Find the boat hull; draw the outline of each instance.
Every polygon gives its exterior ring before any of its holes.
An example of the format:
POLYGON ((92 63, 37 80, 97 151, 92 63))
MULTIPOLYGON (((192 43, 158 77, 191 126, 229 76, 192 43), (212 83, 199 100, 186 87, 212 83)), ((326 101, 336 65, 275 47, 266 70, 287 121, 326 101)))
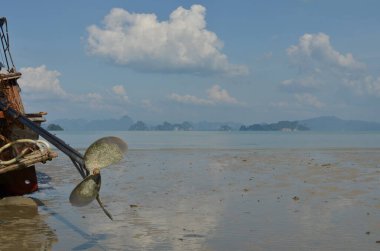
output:
POLYGON ((0 175, 0 197, 16 196, 33 193, 38 190, 38 185, 36 171, 34 166, 27 167, 29 168, 20 169, 5 173, 0 175))

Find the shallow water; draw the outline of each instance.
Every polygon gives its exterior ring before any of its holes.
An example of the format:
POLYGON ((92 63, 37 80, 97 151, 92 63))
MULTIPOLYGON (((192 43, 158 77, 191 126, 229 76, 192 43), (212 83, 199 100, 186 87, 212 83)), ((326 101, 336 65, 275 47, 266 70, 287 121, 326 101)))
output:
MULTIPOLYGON (((95 202, 85 207, 73 208, 68 200, 71 191, 80 180, 80 176, 67 158, 62 154, 52 162, 37 167, 40 184, 40 191, 32 195, 44 204, 30 217, 0 221, 0 227, 7 238, 0 238, 3 247, 13 242, 20 234, 33 237, 34 246, 24 250, 50 250, 252 250, 378 250, 380 237, 380 202, 378 195, 380 172, 380 148, 265 148, 217 149, 184 147, 180 149, 147 147, 143 149, 132 148, 123 162, 112 167, 102 170, 102 181, 101 198, 115 219, 110 221, 95 202)), ((4 209, 0 209, 0 216, 4 219, 4 209)))
POLYGON ((98 138, 106 136, 115 135, 127 141, 131 149, 254 149, 303 148, 380 148, 380 132, 315 132, 311 131, 281 132, 274 131, 268 132, 246 132, 234 131, 232 132, 182 131, 88 131, 57 131, 56 134, 64 140, 74 146, 80 148, 85 148, 98 138))

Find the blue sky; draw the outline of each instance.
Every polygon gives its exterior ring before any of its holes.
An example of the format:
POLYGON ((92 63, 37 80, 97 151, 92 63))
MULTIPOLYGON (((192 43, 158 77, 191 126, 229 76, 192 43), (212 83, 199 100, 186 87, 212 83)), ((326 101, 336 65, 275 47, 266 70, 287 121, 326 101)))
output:
POLYGON ((28 112, 48 111, 48 120, 60 118, 117 118, 127 114, 135 120, 151 122, 181 122, 185 120, 194 121, 232 121, 246 123, 272 122, 280 120, 296 120, 331 114, 346 119, 380 121, 377 115, 380 104, 380 2, 375 0, 355 1, 346 0, 232 1, 158 1, 96 0, 66 1, 13 1, 3 2, 0 15, 7 17, 10 31, 11 49, 16 68, 24 74, 19 82, 22 89, 22 96, 28 112))

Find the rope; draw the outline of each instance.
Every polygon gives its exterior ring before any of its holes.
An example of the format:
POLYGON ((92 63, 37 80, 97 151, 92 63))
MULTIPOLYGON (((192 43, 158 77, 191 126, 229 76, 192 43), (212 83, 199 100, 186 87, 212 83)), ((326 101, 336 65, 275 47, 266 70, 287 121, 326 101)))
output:
MULTIPOLYGON (((6 149, 16 144, 30 143, 36 145, 39 149, 43 153, 48 151, 49 147, 49 145, 47 142, 40 140, 22 139, 21 139, 8 143, 0 148, 0 154, 6 149)), ((15 157, 9 160, 0 160, 0 165, 9 165, 15 163, 21 158, 26 155, 29 149, 27 148, 25 149, 23 149, 20 154, 19 154, 15 157)))

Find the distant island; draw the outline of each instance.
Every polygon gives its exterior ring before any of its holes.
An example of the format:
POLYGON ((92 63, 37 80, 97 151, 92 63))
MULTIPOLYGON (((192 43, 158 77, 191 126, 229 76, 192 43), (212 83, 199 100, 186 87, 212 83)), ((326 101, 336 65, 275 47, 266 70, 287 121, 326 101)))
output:
POLYGON ((345 120, 332 116, 327 116, 295 121, 280 121, 276 123, 256 123, 249 125, 245 125, 241 123, 231 122, 207 122, 209 121, 193 122, 185 121, 181 123, 172 123, 165 121, 160 124, 151 124, 141 121, 134 122, 129 116, 124 116, 118 119, 105 119, 88 121, 83 119, 66 119, 56 120, 48 126, 48 130, 71 130, 79 131, 84 130, 88 131, 91 130, 124 131, 130 130, 131 131, 309 131, 380 131, 380 123, 355 120, 345 120))
POLYGON ((141 121, 137 121, 136 123, 132 124, 129 128, 129 130, 134 131, 146 131, 150 130, 148 126, 143 122, 141 121))
POLYGON ((65 130, 72 131, 80 131, 84 130, 89 131, 103 130, 112 131, 124 131, 128 130, 133 131, 238 131, 242 124, 233 122, 211 122, 203 121, 194 123, 192 122, 186 121, 179 123, 172 123, 165 121, 160 124, 152 125, 140 120, 136 122, 132 121, 134 120, 128 116, 124 116, 118 119, 108 119, 94 120, 90 121, 83 119, 61 119, 52 121, 52 123, 61 125, 65 130))
POLYGON ((50 131, 62 131, 64 130, 60 125, 56 124, 50 124, 47 126, 47 130, 50 131))
POLYGON ((240 127, 240 131, 304 131, 311 130, 306 126, 301 124, 297 121, 279 121, 278 123, 266 124, 255 124, 248 126, 244 126, 244 125, 240 127))

